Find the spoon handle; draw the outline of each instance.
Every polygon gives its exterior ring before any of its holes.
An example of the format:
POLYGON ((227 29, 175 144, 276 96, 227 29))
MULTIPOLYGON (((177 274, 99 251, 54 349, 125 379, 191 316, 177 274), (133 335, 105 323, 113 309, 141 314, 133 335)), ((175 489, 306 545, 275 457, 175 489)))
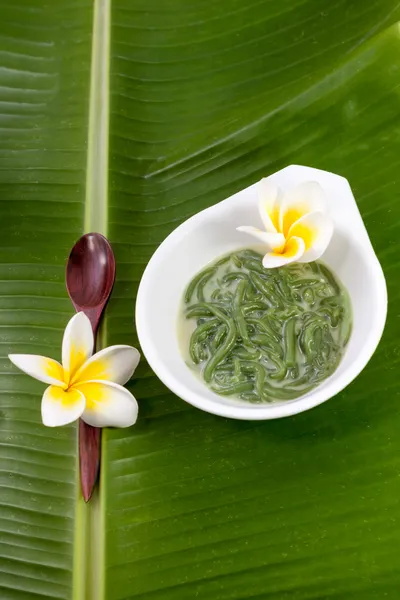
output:
MULTIPOLYGON (((101 445, 101 428, 94 427, 86 423, 81 419, 79 419, 79 445, 80 477, 82 492, 85 502, 88 502, 92 495, 99 473, 101 445)), ((101 311, 96 311, 95 315, 90 308, 82 307, 79 309, 85 313, 91 323, 96 347, 96 340, 97 332, 101 311)))
POLYGON ((79 448, 80 470, 80 479, 82 492, 85 502, 88 502, 91 497, 98 477, 100 461, 101 441, 101 429, 87 424, 81 419, 79 421, 79 448))

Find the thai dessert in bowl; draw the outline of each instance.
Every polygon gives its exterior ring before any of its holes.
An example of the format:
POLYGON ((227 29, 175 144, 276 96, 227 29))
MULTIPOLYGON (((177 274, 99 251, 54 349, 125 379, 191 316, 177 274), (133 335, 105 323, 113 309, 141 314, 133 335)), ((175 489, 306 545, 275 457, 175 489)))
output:
POLYGON ((191 217, 168 236, 149 261, 139 287, 136 308, 136 325, 142 350, 155 373, 175 394, 196 407, 218 415, 240 419, 270 419, 296 414, 324 402, 342 390, 361 372, 374 352, 383 331, 387 309, 386 285, 381 266, 375 254, 348 182, 338 175, 303 166, 290 166, 191 217))
POLYGON ((182 352, 187 362, 214 392, 255 403, 270 402, 276 400, 292 400, 308 392, 332 374, 339 364, 350 336, 352 319, 349 295, 330 270, 321 262, 295 263, 274 269, 265 269, 262 264, 262 255, 250 249, 230 254, 218 260, 196 275, 186 290, 179 323, 182 352))

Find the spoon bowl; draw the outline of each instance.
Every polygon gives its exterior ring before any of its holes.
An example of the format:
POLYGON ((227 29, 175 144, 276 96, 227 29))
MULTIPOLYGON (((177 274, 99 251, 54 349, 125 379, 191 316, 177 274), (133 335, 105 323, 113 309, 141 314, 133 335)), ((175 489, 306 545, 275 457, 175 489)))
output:
POLYGON ((291 166, 271 175, 272 182, 285 191, 305 181, 317 181, 326 193, 329 213, 334 223, 334 234, 330 244, 322 259, 349 291, 353 312, 352 333, 342 360, 334 374, 309 393, 294 400, 267 404, 250 404, 234 398, 220 396, 210 390, 206 385, 186 363, 179 346, 177 323, 185 288, 196 273, 203 269, 207 264, 224 255, 249 246, 244 235, 235 228, 244 224, 260 226, 257 204, 257 183, 229 198, 199 213, 182 224, 159 246, 147 266, 139 287, 136 308, 136 323, 140 344, 148 362, 160 379, 178 396, 197 407, 214 414, 238 419, 255 420, 272 419, 295 414, 311 408, 327 400, 342 390, 361 372, 373 354, 383 331, 387 310, 387 293, 383 272, 372 246, 347 179, 334 174, 307 167, 291 166))
POLYGON ((77 310, 85 308, 96 308, 106 303, 112 289, 115 277, 115 259, 110 245, 105 237, 97 233, 89 233, 80 238, 71 251, 68 261, 66 275, 68 291, 72 302, 77 310))

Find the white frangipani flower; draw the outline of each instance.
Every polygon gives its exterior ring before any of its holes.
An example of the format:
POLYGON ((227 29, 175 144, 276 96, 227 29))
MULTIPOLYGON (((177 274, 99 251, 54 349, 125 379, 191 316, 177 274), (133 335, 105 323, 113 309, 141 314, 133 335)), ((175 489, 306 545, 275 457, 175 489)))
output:
POLYGON ((333 231, 333 223, 327 213, 325 195, 320 185, 316 182, 305 182, 290 190, 285 194, 267 179, 262 179, 259 183, 259 212, 266 231, 263 231, 252 226, 243 226, 236 228, 240 231, 251 234, 266 246, 267 252, 263 259, 263 267, 268 268, 280 267, 293 262, 310 262, 318 259, 325 251, 331 239, 333 231))
POLYGON ((52 427, 68 424, 80 417, 88 424, 97 427, 128 427, 136 422, 138 411, 138 405, 132 394, 123 386, 131 377, 140 360, 140 354, 134 347, 123 345, 111 346, 100 351, 92 356, 94 347, 94 338, 90 322, 84 313, 80 312, 73 316, 65 330, 62 345, 62 364, 53 359, 41 356, 25 354, 12 354, 8 356, 12 363, 29 375, 49 385, 43 394, 41 411, 43 424, 52 427))

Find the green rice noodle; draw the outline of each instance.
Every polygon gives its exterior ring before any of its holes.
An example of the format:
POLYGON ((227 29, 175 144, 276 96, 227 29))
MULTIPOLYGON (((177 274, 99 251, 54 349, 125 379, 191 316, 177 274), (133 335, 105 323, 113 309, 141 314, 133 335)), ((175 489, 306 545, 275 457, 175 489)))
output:
POLYGON ((319 262, 305 264, 295 263, 276 269, 265 269, 262 265, 262 256, 251 250, 244 250, 220 259, 195 276, 185 291, 182 318, 189 321, 194 327, 187 350, 190 361, 210 388, 222 396, 234 396, 251 403, 292 400, 308 392, 332 374, 338 366, 351 333, 351 307, 347 292, 328 268, 319 262))

